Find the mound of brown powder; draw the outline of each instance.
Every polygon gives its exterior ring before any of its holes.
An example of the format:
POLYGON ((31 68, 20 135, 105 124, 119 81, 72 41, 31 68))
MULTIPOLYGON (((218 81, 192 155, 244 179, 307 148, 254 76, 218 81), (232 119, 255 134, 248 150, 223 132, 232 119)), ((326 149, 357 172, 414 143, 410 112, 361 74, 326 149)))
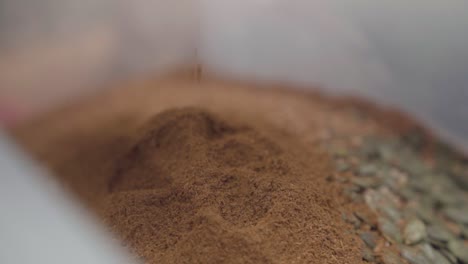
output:
POLYGON ((141 135, 136 136, 133 146, 119 161, 115 173, 109 182, 110 195, 106 198, 105 215, 108 224, 119 233, 125 242, 146 260, 152 263, 179 263, 183 262, 216 263, 230 262, 241 263, 301 263, 310 262, 323 263, 334 258, 342 264, 357 258, 344 244, 349 245, 353 240, 342 235, 343 226, 336 224, 340 214, 333 208, 334 203, 322 181, 327 173, 323 165, 323 157, 305 149, 296 142, 274 134, 270 131, 226 121, 206 111, 194 107, 167 111, 157 115, 142 128, 141 135))
MULTIPOLYGON (((158 85, 155 94, 144 93, 153 100, 144 99, 133 92, 107 95, 93 102, 61 112, 18 130, 17 135, 37 156, 54 170, 63 184, 77 193, 83 200, 130 249, 148 263, 361 263, 361 244, 341 218, 341 197, 336 187, 325 179, 331 174, 328 157, 312 145, 305 146, 300 127, 287 127, 287 109, 282 109, 283 116, 269 111, 272 98, 266 96, 255 105, 243 100, 248 97, 254 99, 256 92, 244 91, 215 95, 206 90, 184 86, 176 81, 158 85), (198 107, 177 107, 194 104, 198 107), (102 110, 103 105, 112 110, 102 110)), ((296 96, 274 95, 283 98, 284 107, 296 96)), ((302 107, 304 103, 299 100, 295 107, 302 107)))

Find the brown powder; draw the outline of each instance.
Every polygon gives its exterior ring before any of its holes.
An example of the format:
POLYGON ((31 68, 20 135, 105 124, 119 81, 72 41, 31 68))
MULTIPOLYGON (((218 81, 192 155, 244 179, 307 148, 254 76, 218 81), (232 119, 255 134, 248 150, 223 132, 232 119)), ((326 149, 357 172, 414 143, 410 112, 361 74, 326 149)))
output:
POLYGON ((16 133, 21 141, 56 172, 61 182, 80 196, 122 240, 124 244, 148 263, 361 263, 361 243, 341 218, 342 198, 337 187, 325 179, 332 173, 328 158, 313 141, 320 133, 313 129, 323 113, 302 111, 303 115, 299 115, 299 110, 312 102, 299 96, 264 91, 260 100, 256 90, 211 88, 209 82, 203 89, 198 82, 171 80, 152 84, 152 89, 145 88, 146 93, 124 90, 100 97, 81 106, 76 106, 19 129, 16 133), (180 107, 189 105, 197 107, 180 107))
POLYGON ((322 180, 327 173, 323 163, 324 158, 313 152, 305 150, 298 143, 264 130, 233 122, 228 122, 206 111, 194 107, 167 111, 157 115, 145 125, 129 151, 119 160, 117 168, 109 183, 110 194, 106 200, 105 218, 110 226, 115 229, 134 251, 150 263, 183 262, 219 263, 226 262, 253 263, 278 263, 309 262, 316 260, 318 264, 334 258, 341 263, 357 258, 343 243, 350 244, 352 240, 341 235, 343 226, 335 223, 339 218, 338 211, 333 210, 334 202, 322 180))

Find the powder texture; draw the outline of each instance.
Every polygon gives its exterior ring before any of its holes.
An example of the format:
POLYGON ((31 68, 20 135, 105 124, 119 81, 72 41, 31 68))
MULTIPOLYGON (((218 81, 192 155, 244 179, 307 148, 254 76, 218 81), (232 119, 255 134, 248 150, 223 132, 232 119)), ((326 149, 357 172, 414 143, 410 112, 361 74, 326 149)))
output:
MULTIPOLYGON (((90 209, 94 211, 128 248, 147 263, 362 263, 361 250, 362 244, 341 217, 342 197, 337 186, 325 179, 332 173, 328 158, 305 132, 315 130, 312 124, 293 122, 285 106, 296 100, 296 107, 304 107, 307 103, 285 95, 265 96, 263 100, 253 101, 257 92, 238 89, 234 93, 220 89, 217 95, 209 92, 210 88, 186 88, 190 86, 199 87, 199 82, 172 81, 152 85, 153 92, 144 93, 153 100, 124 90, 104 95, 87 103, 56 113, 16 131, 16 135, 36 156, 53 169, 64 186, 75 192, 90 209), (283 98, 272 103, 272 98, 283 98), (282 109, 278 113, 270 109, 282 109)), ((316 118, 320 118, 320 113, 308 112, 316 118)), ((308 135, 313 137, 320 134, 316 131, 308 135)))
POLYGON ((330 224, 338 219, 337 211, 333 210, 333 198, 327 195, 319 179, 326 176, 322 157, 312 151, 307 151, 298 143, 249 126, 226 121, 206 111, 195 108, 169 110, 157 115, 145 125, 129 151, 119 160, 117 168, 109 183, 110 194, 107 198, 105 217, 112 228, 119 231, 120 235, 136 253, 151 263, 163 262, 216 263, 228 262, 245 263, 301 263, 335 258, 345 262, 353 257, 343 243, 338 224, 330 224))

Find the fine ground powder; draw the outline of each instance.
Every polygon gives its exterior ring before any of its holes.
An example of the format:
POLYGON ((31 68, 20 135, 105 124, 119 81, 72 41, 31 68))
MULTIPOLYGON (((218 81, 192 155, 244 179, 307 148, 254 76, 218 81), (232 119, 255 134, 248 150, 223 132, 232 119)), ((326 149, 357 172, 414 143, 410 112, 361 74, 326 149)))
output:
POLYGON ((53 170, 62 184, 77 194, 81 199, 129 249, 147 263, 362 263, 361 250, 362 244, 341 217, 343 200, 338 187, 326 180, 332 173, 328 156, 313 144, 314 125, 323 114, 307 108, 307 100, 300 99, 301 95, 290 95, 275 91, 262 91, 222 86, 218 83, 207 83, 205 88, 199 81, 166 80, 161 82, 145 83, 144 87, 111 92, 89 101, 50 115, 18 129, 15 133, 25 146, 53 170), (308 119, 292 113, 301 111, 308 119))

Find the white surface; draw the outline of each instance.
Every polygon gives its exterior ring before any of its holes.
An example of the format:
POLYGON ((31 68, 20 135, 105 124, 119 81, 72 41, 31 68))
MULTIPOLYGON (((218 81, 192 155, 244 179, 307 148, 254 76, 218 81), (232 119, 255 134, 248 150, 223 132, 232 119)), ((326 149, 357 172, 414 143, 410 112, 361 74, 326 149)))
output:
POLYGON ((419 1, 387 0, 381 1, 359 0, 237 0, 202 0, 201 33, 201 61, 211 70, 249 79, 277 80, 300 84, 319 84, 325 91, 365 95, 380 102, 404 109, 433 128, 439 134, 459 148, 468 151, 468 1, 460 0, 436 1, 419 1))
POLYGON ((110 1, 45 0, 36 8, 31 8, 33 0, 2 0, 0 4, 1 15, 0 56, 0 94, 10 98, 23 98, 21 89, 41 91, 51 87, 60 87, 61 92, 52 92, 53 96, 42 96, 45 92, 29 99, 30 103, 63 98, 75 94, 72 87, 90 87, 103 81, 155 70, 163 71, 177 66, 199 62, 208 69, 232 77, 263 80, 277 80, 303 85, 320 85, 326 92, 357 93, 405 109, 425 122, 457 146, 468 151, 468 0, 435 1, 371 0, 165 0, 110 1), (20 63, 11 63, 11 47, 31 47, 43 56, 20 56, 20 63), (73 46, 73 56, 66 56, 67 49, 60 49, 62 56, 52 56, 55 42, 67 47, 73 46), (97 43, 77 40, 62 41, 68 36, 98 39, 97 43), (86 32, 96 32, 102 37, 96 38, 86 32), (50 48, 40 50, 38 43, 50 48), (50 56, 55 59, 49 64, 50 56))
POLYGON ((0 264, 59 264, 63 263, 72 264, 119 264, 138 263, 136 260, 132 260, 125 255, 125 250, 119 247, 89 216, 86 212, 71 202, 70 198, 52 182, 45 177, 46 173, 26 158, 0 131, 0 207, 1 211, 0 220, 0 264))

